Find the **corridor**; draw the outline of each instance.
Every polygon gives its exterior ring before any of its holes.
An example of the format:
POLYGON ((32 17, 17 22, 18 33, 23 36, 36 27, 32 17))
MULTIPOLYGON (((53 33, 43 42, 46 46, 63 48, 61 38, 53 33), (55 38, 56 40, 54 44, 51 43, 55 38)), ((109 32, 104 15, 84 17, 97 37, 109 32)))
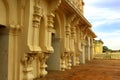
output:
POLYGON ((70 70, 62 71, 49 71, 48 75, 44 78, 40 80, 120 80, 120 60, 94 60, 90 62, 88 62, 85 64, 81 64, 78 66, 74 67, 70 70))

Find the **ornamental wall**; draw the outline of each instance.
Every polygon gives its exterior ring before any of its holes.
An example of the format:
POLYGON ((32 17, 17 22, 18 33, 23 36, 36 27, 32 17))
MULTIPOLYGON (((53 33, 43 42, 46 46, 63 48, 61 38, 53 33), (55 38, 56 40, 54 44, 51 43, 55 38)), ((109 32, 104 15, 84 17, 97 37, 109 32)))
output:
POLYGON ((74 1, 68 0, 20 0, 1 0, 0 3, 0 9, 2 10, 0 14, 1 19, 0 20, 0 60, 1 58, 0 64, 3 64, 0 68, 0 80, 30 80, 37 79, 43 77, 48 74, 49 70, 55 70, 64 71, 67 69, 71 69, 72 66, 80 65, 81 63, 85 63, 85 61, 90 61, 93 57, 94 48, 93 47, 93 38, 97 37, 91 29, 91 25, 86 19, 83 14, 83 6, 84 4, 82 0, 72 0, 74 1), (79 2, 80 4, 77 3, 79 2), (78 5, 73 5, 76 4, 78 5))

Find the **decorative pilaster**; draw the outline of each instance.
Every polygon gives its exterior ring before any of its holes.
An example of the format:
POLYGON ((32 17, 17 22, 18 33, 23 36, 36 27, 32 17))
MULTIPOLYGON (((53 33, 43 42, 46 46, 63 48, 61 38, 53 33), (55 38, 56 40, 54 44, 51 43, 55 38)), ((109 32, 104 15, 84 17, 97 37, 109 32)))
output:
POLYGON ((45 52, 42 53, 42 55, 39 55, 40 67, 40 74, 39 72, 40 77, 45 77, 43 76, 47 75, 48 72, 46 70, 47 65, 46 62, 51 53, 55 52, 54 51, 53 47, 52 46, 52 35, 54 26, 53 23, 54 25, 54 20, 53 20, 55 16, 53 13, 49 13, 51 14, 48 14, 47 19, 47 26, 46 31, 47 29, 46 34, 47 34, 46 37, 46 42, 45 46, 46 44, 46 48, 45 52))
POLYGON ((71 56, 70 49, 70 37, 71 33, 70 35, 71 29, 71 27, 69 23, 66 27, 66 49, 67 57, 66 55, 67 60, 66 64, 67 62, 66 67, 67 69, 71 69, 71 64, 72 66, 71 62, 71 58, 70 54, 71 56))
POLYGON ((88 54, 88 61, 92 60, 90 58, 91 54, 90 47, 90 38, 88 36, 88 43, 87 47, 88 51, 87 50, 88 54))
POLYGON ((94 57, 94 48, 93 39, 91 39, 91 52, 92 56, 91 54, 91 59, 95 58, 94 57))
POLYGON ((66 48, 65 52, 70 52, 70 25, 67 25, 66 28, 66 48))
POLYGON ((86 40, 82 39, 82 63, 85 64, 85 41, 86 40))
POLYGON ((42 15, 42 9, 37 3, 34 7, 33 20, 33 36, 32 40, 33 38, 32 44, 33 46, 32 51, 41 51, 40 44, 39 46, 39 42, 40 36, 39 38, 40 27, 40 23, 42 15))
POLYGON ((70 52, 70 26, 69 23, 66 27, 66 32, 65 36, 66 34, 65 41, 65 50, 63 54, 61 56, 61 70, 64 71, 66 69, 68 69, 69 62, 68 64, 69 60, 68 62, 68 56, 70 52))
POLYGON ((28 53, 26 53, 24 54, 24 58, 22 59, 23 69, 23 80, 33 80, 35 78, 33 72, 33 68, 32 63, 37 56, 38 59, 38 55, 42 54, 41 53, 41 49, 39 41, 40 43, 40 26, 42 15, 42 9, 39 4, 39 0, 34 0, 34 6, 31 7, 33 7, 32 22, 31 21, 32 25, 33 26, 30 25, 28 29, 28 43, 29 49, 28 53))
POLYGON ((4 32, 8 32, 7 31, 9 32, 8 36, 9 37, 5 39, 8 39, 8 67, 9 65, 8 70, 8 77, 10 80, 14 80, 18 79, 18 75, 19 71, 18 68, 19 70, 19 63, 20 65, 19 58, 19 49, 18 51, 19 42, 18 44, 19 40, 21 31, 21 26, 19 25, 15 25, 17 24, 14 23, 10 24, 8 28, 5 29, 8 30, 4 32), (11 65, 12 64, 14 65, 11 65))
POLYGON ((52 33, 54 27, 53 23, 54 25, 54 20, 53 20, 55 16, 53 13, 51 13, 46 17, 48 17, 47 24, 47 30, 48 28, 47 37, 47 45, 46 43, 48 52, 46 53, 53 53, 54 51, 52 46, 51 45, 52 40, 51 42, 52 39, 52 35, 53 31, 52 33))
MULTIPOLYGON (((75 37, 76 37, 76 27, 73 26, 71 27, 71 38, 70 39, 72 40, 70 41, 70 51, 71 53, 70 54, 71 54, 70 57, 72 57, 73 56, 73 59, 75 59, 73 60, 74 62, 73 62, 75 66, 75 63, 76 63, 76 54, 75 54, 75 37)), ((68 63, 72 65, 71 62, 68 63)), ((71 58, 68 58, 71 59, 71 58)), ((70 61, 70 60, 69 60, 70 61)))

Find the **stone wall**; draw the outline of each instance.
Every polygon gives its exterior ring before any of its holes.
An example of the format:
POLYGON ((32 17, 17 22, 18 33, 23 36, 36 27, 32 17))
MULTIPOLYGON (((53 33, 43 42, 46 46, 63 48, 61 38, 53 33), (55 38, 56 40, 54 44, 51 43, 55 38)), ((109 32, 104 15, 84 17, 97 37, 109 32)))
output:
POLYGON ((105 54, 107 53, 98 54, 94 55, 94 58, 97 59, 120 59, 120 53, 118 52, 116 53, 109 53, 105 54))

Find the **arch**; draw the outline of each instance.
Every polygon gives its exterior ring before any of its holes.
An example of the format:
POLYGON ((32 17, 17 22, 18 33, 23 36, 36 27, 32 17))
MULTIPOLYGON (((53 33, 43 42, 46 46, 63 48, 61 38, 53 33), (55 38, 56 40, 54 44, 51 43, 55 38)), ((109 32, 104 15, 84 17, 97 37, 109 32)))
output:
POLYGON ((54 53, 50 55, 50 56, 47 61, 47 66, 48 64, 47 70, 60 70, 61 68, 61 62, 60 64, 61 58, 61 54, 63 51, 64 46, 63 48, 64 44, 62 40, 64 40, 60 38, 64 37, 62 36, 66 34, 63 34, 65 30, 64 27, 64 21, 65 17, 64 19, 64 14, 60 13, 62 12, 56 11, 55 14, 54 23, 54 27, 53 27, 55 31, 53 31, 52 35, 52 39, 51 43, 52 41, 52 46, 54 50, 54 53))
POLYGON ((0 18, 0 24, 3 25, 7 25, 8 23, 9 18, 8 20, 9 16, 9 6, 7 0, 1 0, 0 3, 0 10, 3 10, 0 12, 0 16, 1 20, 0 18))
POLYGON ((56 30, 55 36, 60 38, 61 36, 61 27, 60 29, 61 25, 61 21, 59 16, 56 12, 54 20, 54 26, 55 32, 56 30))
POLYGON ((58 10, 55 12, 55 21, 54 19, 55 23, 54 21, 55 24, 57 21, 57 25, 54 25, 54 27, 56 30, 56 34, 59 38, 64 37, 64 34, 63 34, 65 31, 65 16, 63 12, 58 10))

